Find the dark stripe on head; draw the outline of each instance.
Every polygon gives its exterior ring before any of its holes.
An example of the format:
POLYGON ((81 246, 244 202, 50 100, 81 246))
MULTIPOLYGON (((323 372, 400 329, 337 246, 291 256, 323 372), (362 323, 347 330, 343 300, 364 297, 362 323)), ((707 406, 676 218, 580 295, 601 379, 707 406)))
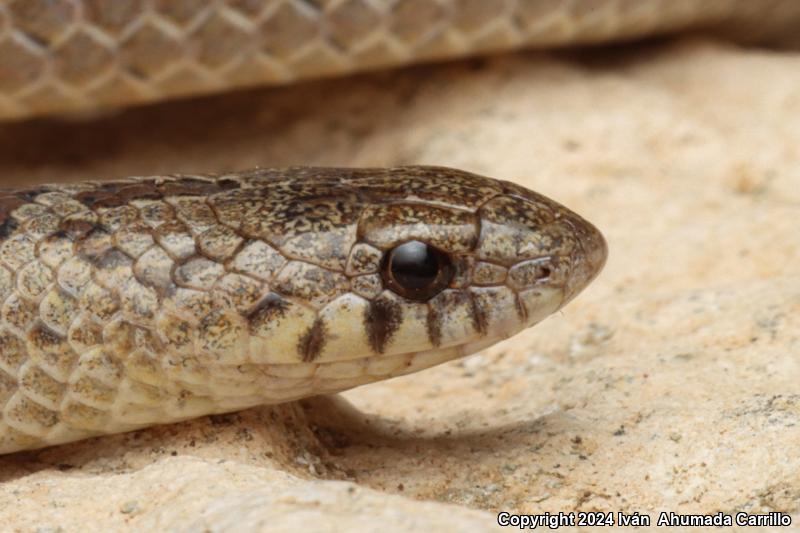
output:
POLYGON ((441 343, 441 320, 439 311, 436 305, 430 304, 428 306, 428 311, 426 323, 426 329, 430 343, 435 347, 439 347, 441 343))
POLYGON ((369 341, 372 348, 376 353, 383 353, 392 336, 399 328, 402 318, 402 309, 400 305, 388 299, 379 297, 371 302, 369 307, 365 310, 364 324, 369 341))
POLYGON ((470 297, 471 302, 473 326, 481 335, 485 335, 488 330, 488 322, 486 310, 482 306, 481 299, 473 293, 470 293, 471 299, 470 297))
POLYGON ((324 321, 318 318, 306 332, 299 338, 298 351, 301 355, 302 361, 307 362, 311 362, 319 356, 326 341, 326 327, 324 321))

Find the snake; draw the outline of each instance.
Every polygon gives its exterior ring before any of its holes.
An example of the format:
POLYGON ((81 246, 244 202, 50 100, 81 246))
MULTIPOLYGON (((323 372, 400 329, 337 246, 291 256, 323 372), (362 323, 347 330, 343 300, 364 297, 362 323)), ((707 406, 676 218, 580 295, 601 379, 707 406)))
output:
MULTIPOLYGON (((516 184, 445 167, 407 166, 390 168, 264 168, 220 174, 154 176, 0 189, 0 453, 10 453, 339 391, 423 369, 479 351, 536 324, 568 303, 600 273, 608 254, 606 241, 597 227, 559 203, 516 184)), ((757 39, 800 21, 800 3, 784 0, 365 0, 0 0, 0 120, 17 120, 75 114, 191 96, 514 49, 599 44, 703 27, 757 39)))
POLYGON ((101 182, 52 185, 0 192, 0 423, 0 453, 27 449, 337 391, 419 370, 477 351, 542 320, 568 302, 597 275, 606 258, 606 241, 593 225, 557 203, 520 186, 448 168, 413 166, 384 169, 313 168, 263 169, 217 176, 165 176, 101 182))
POLYGON ((795 0, 25 0, 0 0, 0 119, 20 119, 53 114, 79 114, 97 109, 145 103, 249 87, 293 83, 308 79, 514 49, 588 45, 636 39, 683 30, 706 30, 751 40, 795 39, 800 7, 795 0))

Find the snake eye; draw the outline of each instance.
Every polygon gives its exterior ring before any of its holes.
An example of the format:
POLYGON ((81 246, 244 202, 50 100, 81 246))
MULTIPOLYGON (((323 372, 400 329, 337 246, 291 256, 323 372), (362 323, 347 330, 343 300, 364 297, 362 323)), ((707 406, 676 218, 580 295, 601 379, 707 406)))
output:
POLYGON ((426 301, 438 293, 449 284, 454 274, 454 269, 447 254, 423 242, 417 241, 410 241, 399 245, 388 252, 384 257, 381 270, 384 283, 394 292, 409 299, 421 302, 426 301))

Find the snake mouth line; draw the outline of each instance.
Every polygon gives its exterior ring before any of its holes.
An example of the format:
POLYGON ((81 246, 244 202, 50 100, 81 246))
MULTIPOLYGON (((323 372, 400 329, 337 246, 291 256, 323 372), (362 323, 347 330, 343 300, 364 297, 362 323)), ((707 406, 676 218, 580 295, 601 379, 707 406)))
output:
POLYGON ((296 386, 298 380, 316 386, 321 382, 333 382, 361 378, 381 379, 409 374, 441 363, 473 354, 513 335, 513 331, 502 335, 491 335, 469 342, 450 346, 390 355, 372 355, 349 360, 320 363, 267 365, 262 371, 266 377, 285 381, 287 387, 296 386), (306 367, 300 370, 299 366, 306 367))

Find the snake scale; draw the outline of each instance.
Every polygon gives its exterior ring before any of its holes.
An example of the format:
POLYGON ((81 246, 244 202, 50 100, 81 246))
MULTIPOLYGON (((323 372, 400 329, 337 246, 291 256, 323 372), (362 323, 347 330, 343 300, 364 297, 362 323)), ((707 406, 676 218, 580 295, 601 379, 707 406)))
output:
MULTIPOLYGON (((254 170, 222 175, 166 176, 0 190, 0 454, 341 390, 426 368, 479 350, 532 325, 565 305, 597 275, 606 259, 606 243, 596 227, 558 203, 514 184, 438 166, 359 169, 299 168, 254 170)), ((125 105, 527 46, 538 47, 608 42, 703 26, 757 36, 800 20, 800 2, 781 0, 245 0, 0 0, 0 119, 19 119, 125 105)))
POLYGON ((522 47, 547 47, 617 41, 687 29, 709 29, 759 40, 784 33, 794 37, 800 16, 800 4, 794 0, 93 0, 0 0, 0 118, 12 118, 146 102, 257 85, 287 83, 309 78, 522 47))

